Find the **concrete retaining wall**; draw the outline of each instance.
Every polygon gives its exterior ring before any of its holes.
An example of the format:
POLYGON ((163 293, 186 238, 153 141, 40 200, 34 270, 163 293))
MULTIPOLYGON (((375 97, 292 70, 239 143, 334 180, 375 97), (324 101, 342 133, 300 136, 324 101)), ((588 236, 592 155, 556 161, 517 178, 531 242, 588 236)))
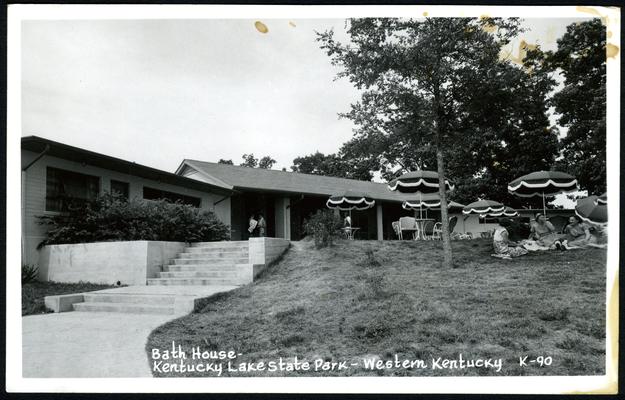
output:
POLYGON ((45 281, 68 282, 66 283, 86 282, 106 284, 115 284, 119 281, 123 285, 145 285, 148 278, 155 278, 165 265, 185 248, 186 244, 182 242, 138 241, 127 241, 123 242, 105 242, 46 246, 41 250, 39 266, 39 279, 45 281))
POLYGON ((265 237, 261 238, 249 238, 249 262, 253 267, 253 277, 255 277, 267 266, 280 257, 287 249, 289 247, 290 241, 282 238, 272 238, 265 237))

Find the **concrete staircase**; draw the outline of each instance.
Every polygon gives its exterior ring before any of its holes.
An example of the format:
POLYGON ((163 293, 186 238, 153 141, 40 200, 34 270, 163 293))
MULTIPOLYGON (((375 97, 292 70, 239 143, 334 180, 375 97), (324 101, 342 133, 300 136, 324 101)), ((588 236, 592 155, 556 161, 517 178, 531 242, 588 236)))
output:
POLYGON ((252 281, 245 271, 249 266, 249 246, 247 241, 231 241, 229 242, 206 242, 194 243, 177 256, 169 265, 165 267, 165 271, 159 273, 159 277, 147 280, 147 285, 242 285, 252 281))
POLYGON ((252 282, 251 270, 249 262, 249 246, 247 241, 230 241, 228 242, 206 242, 194 243, 189 246, 158 273, 158 278, 147 279, 147 286, 134 286, 126 288, 112 289, 82 294, 82 302, 73 303, 72 308, 76 311, 95 311, 152 314, 183 314, 193 311, 195 300, 220 292, 231 290, 238 286, 252 282))

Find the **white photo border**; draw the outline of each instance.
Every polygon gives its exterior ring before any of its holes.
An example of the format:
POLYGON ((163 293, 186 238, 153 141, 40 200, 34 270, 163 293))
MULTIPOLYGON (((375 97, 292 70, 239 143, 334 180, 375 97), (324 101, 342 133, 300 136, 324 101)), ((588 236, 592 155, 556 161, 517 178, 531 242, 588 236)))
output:
MULTIPOLYGON (((609 238, 606 287, 607 300, 605 376, 503 377, 361 377, 215 378, 174 378, 162 379, 140 378, 36 379, 22 377, 22 347, 20 270, 12 267, 6 268, 6 392, 51 392, 190 393, 194 392, 235 393, 505 393, 528 394, 611 394, 617 392, 618 374, 619 231, 620 167, 620 54, 607 58, 607 173, 610 221, 616 221, 608 226, 609 238)), ((21 264, 20 179, 21 100, 21 23, 26 20, 177 19, 299 19, 371 17, 478 17, 486 15, 494 17, 549 18, 602 17, 612 35, 607 39, 608 45, 620 50, 620 9, 616 7, 545 6, 404 6, 226 5, 9 5, 7 27, 8 48, 7 61, 7 219, 6 266, 21 264)))

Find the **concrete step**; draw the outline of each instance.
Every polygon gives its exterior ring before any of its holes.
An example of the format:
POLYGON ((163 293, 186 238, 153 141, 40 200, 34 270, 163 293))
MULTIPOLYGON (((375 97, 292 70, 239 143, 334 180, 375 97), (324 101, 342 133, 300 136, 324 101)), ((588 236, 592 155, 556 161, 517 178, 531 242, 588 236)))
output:
POLYGON ((226 248, 242 248, 240 247, 248 248, 249 246, 248 241, 219 241, 217 242, 201 242, 191 243, 190 247, 195 248, 217 248, 221 247, 226 248))
POLYGON ((182 253, 178 253, 175 258, 183 259, 204 258, 216 259, 223 258, 249 258, 249 252, 234 252, 208 251, 206 252, 194 252, 188 253, 186 252, 182 253))
POLYGON ((177 271, 159 272, 160 278, 236 278, 239 274, 235 271, 200 271, 197 270, 193 271, 177 271))
POLYGON ((174 305, 157 305, 143 304, 125 303, 93 302, 85 302, 83 303, 79 303, 73 304, 73 309, 76 311, 105 312, 136 313, 139 314, 174 314, 174 305))
POLYGON ((246 264, 249 262, 249 258, 246 257, 242 258, 217 258, 213 259, 209 258, 178 259, 171 260, 170 265, 225 265, 242 264, 246 264))
POLYGON ((158 285, 181 286, 195 285, 199 286, 220 285, 241 285, 247 283, 244 279, 240 278, 236 278, 231 278, 158 278, 148 279, 147 282, 148 285, 158 285))
POLYGON ((175 301, 175 296, 170 296, 134 294, 101 294, 97 293, 93 294, 86 293, 84 296, 84 302, 89 303, 117 303, 136 304, 159 305, 173 305, 175 301))
POLYGON ((213 254, 217 253, 232 254, 243 254, 247 255, 249 253, 249 249, 247 247, 243 248, 243 247, 239 248, 231 247, 186 247, 183 252, 185 254, 213 254))
POLYGON ((216 272, 227 272, 238 271, 239 269, 236 264, 221 264, 217 265, 213 264, 176 264, 172 265, 165 266, 166 270, 162 272, 190 271, 207 272, 211 271, 216 272))

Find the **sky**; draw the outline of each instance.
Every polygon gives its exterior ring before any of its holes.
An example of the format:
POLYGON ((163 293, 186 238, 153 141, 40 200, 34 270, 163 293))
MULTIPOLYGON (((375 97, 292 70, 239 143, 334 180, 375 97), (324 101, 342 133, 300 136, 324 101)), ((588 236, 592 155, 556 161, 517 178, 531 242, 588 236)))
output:
MULTIPOLYGON (((336 80, 337 70, 315 40, 315 32, 334 28, 339 38, 343 38, 344 20, 305 19, 301 20, 262 20, 268 32, 258 31, 254 20, 197 20, 107 20, 25 21, 22 25, 22 136, 34 135, 173 172, 184 158, 215 162, 221 158, 241 163, 243 153, 253 153, 259 158, 268 154, 278 161, 274 168, 290 167, 294 158, 316 152, 333 153, 352 136, 352 122, 338 118, 337 113, 349 111, 350 103, 358 101, 358 93, 347 79, 336 80)), ((552 51, 567 25, 582 19, 525 19, 523 25, 528 29, 509 46, 515 55, 521 39, 552 51)))

